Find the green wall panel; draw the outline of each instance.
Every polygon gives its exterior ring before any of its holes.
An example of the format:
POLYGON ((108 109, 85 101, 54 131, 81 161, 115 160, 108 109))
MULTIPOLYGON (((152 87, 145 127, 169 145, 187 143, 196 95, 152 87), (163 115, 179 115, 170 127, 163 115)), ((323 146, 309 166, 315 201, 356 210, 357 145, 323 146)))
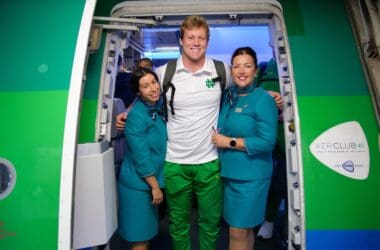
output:
POLYGON ((102 66, 103 56, 105 41, 107 34, 106 32, 102 32, 102 41, 98 51, 94 53, 90 54, 86 73, 87 77, 84 88, 83 95, 83 99, 80 116, 79 135, 78 143, 87 143, 95 141, 95 127, 97 107, 99 93, 101 72, 102 66))
POLYGON ((0 18, 0 29, 4 32, 0 41, 0 52, 1 56, 0 63, 1 72, 0 91, 18 91, 66 89, 69 87, 75 46, 79 29, 78 21, 80 21, 85 0, 51 1, 46 0, 32 1, 23 0, 11 2, 1 1, 0 6, 1 13, 0 18))
MULTIPOLYGON (((299 10, 303 20, 299 19, 300 24, 292 23, 288 23, 288 19, 286 19, 288 29, 294 26, 302 25, 304 28, 304 33, 292 34, 290 32, 289 37, 291 55, 294 68, 295 79, 297 86, 297 94, 301 96, 305 95, 314 96, 329 95, 333 96, 346 95, 368 95, 368 91, 356 47, 351 28, 348 21, 343 0, 332 1, 326 0, 317 1, 315 0, 307 0, 305 1, 298 1, 299 10)), ((293 15, 293 9, 289 10, 286 8, 291 6, 284 4, 285 17, 293 15)))
POLYGON ((302 35, 304 34, 304 30, 303 19, 299 6, 299 1, 297 0, 281 0, 279 1, 283 7, 283 11, 287 27, 287 32, 289 36, 293 36, 302 35))
POLYGON ((90 54, 88 61, 87 72, 86 71, 87 79, 85 84, 83 98, 86 99, 93 99, 98 100, 101 72, 105 42, 105 41, 107 34, 108 33, 104 32, 102 34, 102 39, 101 44, 98 51, 95 53, 90 54))
POLYGON ((0 219, 3 232, 12 233, 13 236, 6 237, 0 240, 0 249, 38 249, 44 249, 48 250, 56 249, 58 233, 58 214, 60 173, 64 124, 66 112, 67 91, 34 91, 30 92, 6 92, 0 93, 0 106, 5 108, 0 109, 0 115, 6 122, 0 122, 0 130, 4 132, 0 133, 0 157, 9 160, 15 166, 17 178, 14 190, 8 197, 0 201, 0 219))
POLYGON ((111 11, 113 7, 117 4, 124 1, 120 0, 108 0, 106 1, 98 1, 97 4, 95 11, 95 15, 100 16, 110 16, 111 11))
POLYGON ((380 190, 380 158, 378 142, 378 132, 374 115, 371 100, 369 96, 322 96, 316 97, 298 97, 299 110, 301 123, 302 153, 304 165, 303 165, 305 189, 306 222, 308 229, 379 229, 380 213, 380 199, 378 199, 378 190, 380 190), (358 121, 362 127, 367 138, 370 151, 370 168, 369 177, 365 180, 355 180, 341 175, 333 171, 318 161, 311 153, 309 147, 313 140, 326 130, 336 125, 348 121, 358 121))
POLYGON ((82 104, 82 109, 80 121, 80 125, 78 143, 87 143, 94 142, 95 140, 95 131, 96 127, 95 126, 96 118, 97 104, 98 104, 97 100, 84 100, 82 104))

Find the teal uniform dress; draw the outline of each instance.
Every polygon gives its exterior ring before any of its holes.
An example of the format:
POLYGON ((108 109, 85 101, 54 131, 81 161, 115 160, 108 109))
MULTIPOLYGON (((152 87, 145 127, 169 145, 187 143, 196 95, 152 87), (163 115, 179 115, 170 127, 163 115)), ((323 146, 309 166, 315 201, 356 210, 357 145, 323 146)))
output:
POLYGON ((252 84, 245 89, 240 90, 235 86, 231 87, 224 95, 218 122, 220 133, 230 137, 243 138, 246 147, 246 151, 231 148, 219 149, 219 157, 221 164, 221 175, 224 179, 223 214, 224 219, 230 226, 240 228, 252 228, 264 221, 266 201, 272 173, 272 151, 276 141, 276 136, 278 113, 274 100, 265 90, 252 84), (239 93, 245 94, 247 95, 239 95, 239 93))
POLYGON ((161 111, 162 104, 155 107, 150 106, 138 98, 133 107, 128 114, 125 127, 126 147, 125 157, 121 166, 118 185, 119 213, 118 221, 119 223, 118 232, 125 240, 133 242, 149 240, 157 234, 158 226, 158 206, 152 204, 151 188, 143 178, 154 175, 156 177, 160 187, 164 187, 163 174, 163 165, 165 160, 167 139, 166 123, 163 118, 161 111))

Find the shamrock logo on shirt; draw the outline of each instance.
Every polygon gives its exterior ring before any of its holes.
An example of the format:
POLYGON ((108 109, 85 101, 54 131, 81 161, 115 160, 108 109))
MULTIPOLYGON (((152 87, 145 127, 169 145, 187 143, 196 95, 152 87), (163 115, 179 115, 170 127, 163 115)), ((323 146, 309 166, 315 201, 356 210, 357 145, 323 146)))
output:
POLYGON ((215 86, 215 82, 213 80, 209 79, 207 79, 205 83, 206 83, 206 87, 209 88, 213 88, 215 86))

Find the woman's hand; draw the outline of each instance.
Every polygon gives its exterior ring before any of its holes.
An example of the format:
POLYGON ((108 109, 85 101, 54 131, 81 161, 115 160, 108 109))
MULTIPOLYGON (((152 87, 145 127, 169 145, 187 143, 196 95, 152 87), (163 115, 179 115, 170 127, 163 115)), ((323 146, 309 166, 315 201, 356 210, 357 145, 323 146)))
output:
POLYGON ((152 200, 152 204, 156 205, 160 204, 163 200, 163 194, 160 188, 158 187, 156 188, 152 188, 152 195, 153 199, 152 200))
POLYGON ((155 176, 154 175, 150 175, 152 176, 144 177, 149 186, 150 186, 152 195, 152 204, 156 205, 160 204, 163 200, 163 194, 160 188, 157 180, 155 176))

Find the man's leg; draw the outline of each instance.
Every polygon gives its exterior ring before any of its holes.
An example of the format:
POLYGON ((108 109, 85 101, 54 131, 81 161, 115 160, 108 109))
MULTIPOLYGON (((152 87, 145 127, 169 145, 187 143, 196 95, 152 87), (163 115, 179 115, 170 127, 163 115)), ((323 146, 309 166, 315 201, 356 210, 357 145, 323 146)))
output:
POLYGON ((176 250, 190 250, 190 223, 189 218, 192 200, 192 178, 188 175, 186 167, 176 163, 165 162, 164 168, 165 174, 165 189, 167 201, 169 218, 169 232, 173 241, 173 248, 176 250))
POLYGON ((200 250, 211 250, 216 249, 216 243, 219 235, 220 223, 222 211, 222 182, 220 172, 219 161, 216 160, 205 164, 197 165, 194 169, 195 173, 194 184, 194 191, 197 198, 198 204, 199 218, 198 222, 199 226, 199 232, 200 250))

